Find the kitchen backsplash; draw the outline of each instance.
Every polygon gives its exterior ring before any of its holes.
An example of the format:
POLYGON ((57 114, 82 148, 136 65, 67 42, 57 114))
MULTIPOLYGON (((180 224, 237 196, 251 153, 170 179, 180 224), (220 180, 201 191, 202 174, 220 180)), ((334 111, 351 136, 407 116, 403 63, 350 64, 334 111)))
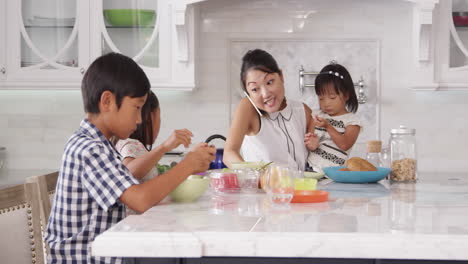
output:
MULTIPOLYGON (((238 99, 240 57, 248 49, 256 47, 267 49, 274 55, 285 72, 287 96, 302 98, 311 106, 315 101, 312 91, 307 91, 301 96, 298 86, 298 71, 301 63, 307 71, 318 70, 333 59, 349 68, 355 82, 362 75, 367 86, 368 103, 361 105, 360 112, 368 124, 361 141, 374 137, 387 141, 390 129, 402 124, 416 128, 419 158, 419 169, 425 171, 468 171, 467 155, 468 138, 465 134, 468 127, 465 116, 468 111, 468 92, 415 92, 410 89, 412 62, 412 2, 408 1, 365 0, 361 1, 331 0, 218 0, 200 3, 197 50, 197 90, 189 92, 155 91, 160 99, 162 111, 162 128, 157 143, 161 142, 168 137, 172 129, 187 127, 194 132, 194 142, 203 141, 211 134, 227 134, 233 107, 238 99)), ((84 115, 80 91, 32 90, 0 90, 0 146, 7 147, 7 167, 15 169, 55 169, 59 167, 63 149, 68 138, 77 128, 84 115)))

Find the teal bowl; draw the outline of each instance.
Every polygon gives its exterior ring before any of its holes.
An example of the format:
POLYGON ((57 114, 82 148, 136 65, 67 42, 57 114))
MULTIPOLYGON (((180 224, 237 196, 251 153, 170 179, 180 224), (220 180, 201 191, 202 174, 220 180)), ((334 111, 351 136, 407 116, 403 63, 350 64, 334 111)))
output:
POLYGON ((197 175, 191 175, 169 194, 169 196, 173 201, 178 202, 192 202, 199 198, 199 197, 203 195, 208 188, 210 182, 209 178, 197 175))
POLYGON ((109 25, 119 27, 147 26, 154 26, 155 22, 156 15, 155 10, 143 9, 107 9, 103 11, 105 19, 109 25))
POLYGON ((324 173, 331 179, 336 182, 343 183, 374 183, 379 181, 385 178, 389 174, 391 170, 390 168, 378 167, 376 171, 340 171, 341 168, 345 168, 342 166, 338 166, 336 167, 327 167, 323 168, 324 173))

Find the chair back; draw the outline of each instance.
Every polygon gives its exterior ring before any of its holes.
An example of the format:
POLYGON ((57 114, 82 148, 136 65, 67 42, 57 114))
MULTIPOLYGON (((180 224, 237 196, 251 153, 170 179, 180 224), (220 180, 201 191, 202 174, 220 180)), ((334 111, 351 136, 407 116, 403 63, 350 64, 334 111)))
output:
MULTIPOLYGON (((27 177, 26 182, 34 184, 36 191, 37 199, 40 204, 40 217, 43 233, 46 229, 47 225, 49 216, 51 211, 51 207, 52 201, 55 191, 58 177, 59 174, 58 171, 51 173, 43 175, 37 176, 27 177)), ((44 251, 45 255, 49 255, 49 248, 47 244, 43 241, 44 247, 44 251)))
POLYGON ((0 190, 0 253, 2 263, 31 263, 44 264, 44 251, 40 220, 40 208, 36 185, 32 183, 25 183, 0 190))
POLYGON ((34 176, 27 178, 26 182, 30 182, 35 183, 40 198, 41 210, 41 218, 42 222, 46 227, 51 209, 51 203, 53 196, 55 192, 58 176, 58 171, 55 172, 38 176, 34 176))

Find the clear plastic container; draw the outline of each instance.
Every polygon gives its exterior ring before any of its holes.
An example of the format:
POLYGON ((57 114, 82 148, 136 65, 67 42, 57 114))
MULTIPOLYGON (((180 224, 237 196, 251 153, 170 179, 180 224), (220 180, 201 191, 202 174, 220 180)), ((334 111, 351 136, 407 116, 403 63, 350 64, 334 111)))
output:
POLYGON ((381 156, 382 142, 378 140, 373 140, 371 141, 367 141, 367 151, 366 160, 372 164, 376 167, 383 167, 382 157, 381 156))
POLYGON ((255 168, 245 168, 241 169, 234 170, 237 174, 238 182, 242 192, 250 193, 254 193, 258 192, 259 188, 259 186, 260 170, 259 170, 255 168))
POLYGON ((391 170, 390 179, 391 181, 400 182, 413 182, 417 180, 417 151, 415 133, 415 129, 408 128, 401 125, 399 128, 391 130, 391 135, 389 143, 390 148, 391 166, 392 172, 391 170))
POLYGON ((227 169, 217 169, 209 171, 210 182, 210 186, 213 191, 220 193, 236 193, 240 192, 240 187, 237 172, 233 170, 227 169))

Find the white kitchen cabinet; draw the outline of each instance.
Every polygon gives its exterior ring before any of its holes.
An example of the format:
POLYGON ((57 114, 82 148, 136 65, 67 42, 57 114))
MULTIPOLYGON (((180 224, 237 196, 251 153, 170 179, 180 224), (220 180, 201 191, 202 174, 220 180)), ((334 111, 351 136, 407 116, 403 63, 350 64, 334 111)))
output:
MULTIPOLYGON (((5 79, 6 75, 6 69, 5 52, 6 48, 5 47, 5 26, 6 20, 5 15, 6 7, 5 9, 6 4, 5 1, 7 0, 0 0, 0 82, 5 79)), ((1 83, 0 86, 1 88, 1 83)))
POLYGON ((415 77, 413 86, 413 90, 432 91, 463 90, 468 90, 468 12, 468 0, 439 0, 435 4, 434 12, 428 13, 426 19, 432 21, 420 29, 420 38, 425 40, 426 45, 417 45, 421 43, 416 42, 416 64, 415 71, 413 75, 415 77), (460 23, 454 23, 454 15, 458 12, 462 12, 466 13, 465 21, 466 25, 460 25, 460 23))
POLYGON ((194 64, 194 36, 195 12, 189 3, 182 3, 176 0, 39 0, 6 1, 0 0, 3 7, 1 12, 6 12, 0 19, 5 19, 6 23, 1 23, 0 30, 2 52, 6 50, 4 58, 0 52, 0 65, 4 64, 5 71, 0 84, 1 89, 50 89, 79 88, 83 74, 92 61, 101 55, 112 51, 122 53, 134 59, 146 72, 153 88, 191 90, 195 87, 194 64), (107 10, 124 9, 138 10, 137 15, 133 15, 133 22, 125 23, 121 18, 110 15, 107 10), (134 22, 138 19, 142 19, 140 24, 134 22))
POLYGON ((438 35, 435 44, 437 46, 435 60, 436 80, 439 85, 438 89, 443 90, 468 90, 468 4, 468 0, 463 0, 459 1, 453 0, 445 0, 440 2, 438 13, 439 22, 438 35))

